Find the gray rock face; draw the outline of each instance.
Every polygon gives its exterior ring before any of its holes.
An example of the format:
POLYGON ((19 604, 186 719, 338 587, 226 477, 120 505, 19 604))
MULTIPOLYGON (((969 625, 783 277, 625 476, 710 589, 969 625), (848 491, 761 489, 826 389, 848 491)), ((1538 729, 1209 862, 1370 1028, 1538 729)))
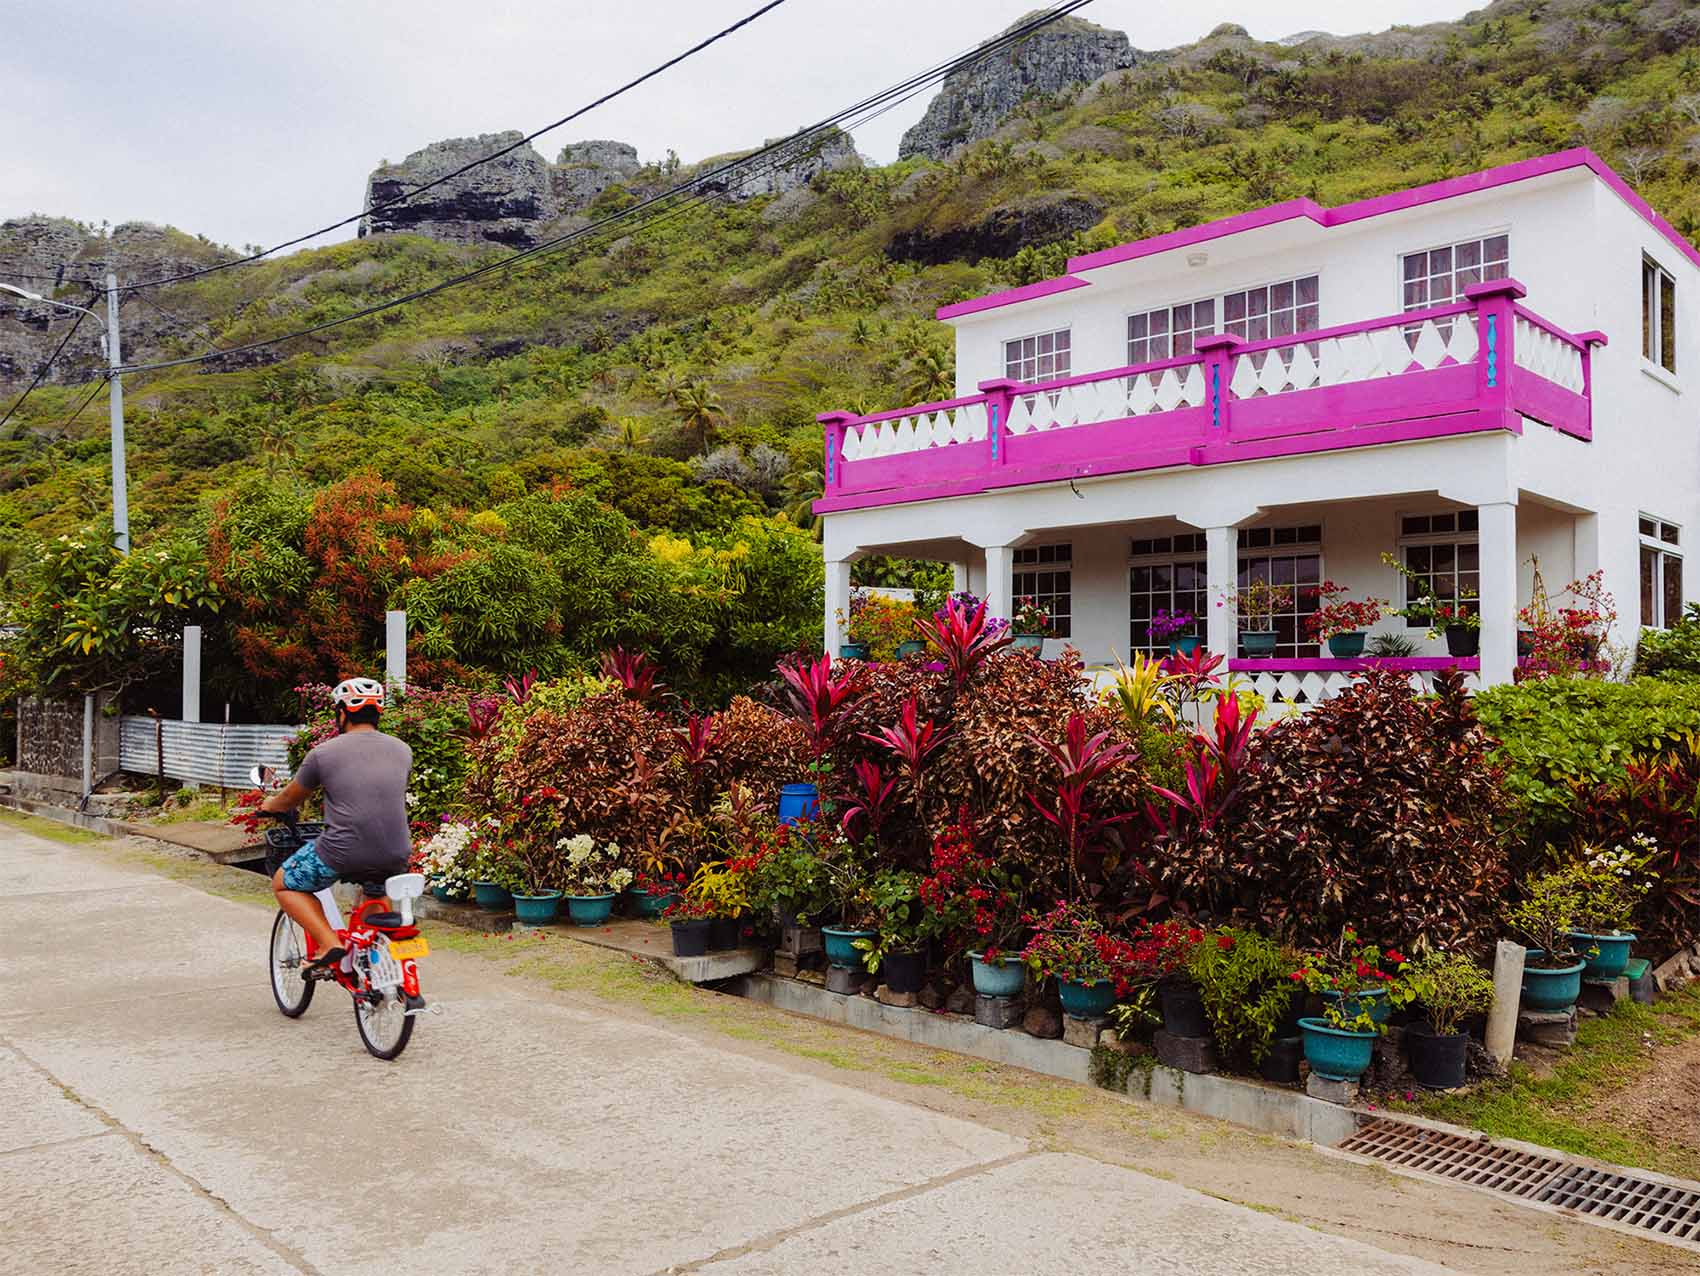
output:
POLYGON ((375 207, 398 198, 521 139, 522 133, 511 131, 438 142, 408 156, 401 164, 381 166, 368 179, 366 202, 371 212, 361 221, 360 234, 408 231, 451 242, 467 244, 496 243, 522 248, 534 245, 538 227, 559 214, 547 162, 528 144, 450 179, 419 196, 389 207, 375 207))
POLYGON ((1025 99, 1038 94, 1055 94, 1094 82, 1106 74, 1135 66, 1141 57, 1131 46, 1126 35, 1071 17, 1058 21, 1026 38, 1013 48, 1003 49, 950 74, 921 121, 905 133, 899 149, 900 158, 917 155, 943 160, 960 146, 989 136, 1025 99))
POLYGON ((577 212, 587 208, 607 187, 629 180, 639 172, 641 167, 635 147, 623 142, 604 140, 594 140, 570 144, 563 148, 550 174, 552 190, 561 212, 577 212))
MULTIPOLYGON (((718 191, 734 201, 769 195, 781 195, 806 186, 821 173, 852 167, 860 167, 863 162, 849 134, 835 129, 829 134, 803 142, 793 143, 704 183, 704 190, 718 191)), ((709 159, 696 167, 696 171, 707 171, 726 163, 732 156, 709 159)), ((772 145, 777 139, 770 139, 763 145, 772 145)))
MULTIPOLYGON (((104 319, 104 301, 80 283, 85 280, 101 281, 109 269, 126 285, 182 273, 234 256, 229 250, 169 228, 139 222, 123 223, 106 233, 65 218, 32 216, 0 221, 0 282, 15 283, 34 292, 96 309, 104 319)), ((0 300, 0 387, 20 387, 31 379, 77 317, 44 303, 30 303, 7 296, 0 300)), ((100 326, 87 319, 43 380, 52 383, 80 383, 94 376, 104 363, 100 326)), ((156 309, 131 303, 121 310, 125 352, 154 347, 180 329, 156 309)))
POLYGON ((1094 197, 1073 193, 1050 193, 994 208, 972 227, 935 233, 924 228, 896 234, 886 252, 893 259, 933 264, 954 260, 974 261, 982 257, 1009 257, 1025 246, 1049 244, 1091 228, 1103 217, 1105 205, 1094 197))

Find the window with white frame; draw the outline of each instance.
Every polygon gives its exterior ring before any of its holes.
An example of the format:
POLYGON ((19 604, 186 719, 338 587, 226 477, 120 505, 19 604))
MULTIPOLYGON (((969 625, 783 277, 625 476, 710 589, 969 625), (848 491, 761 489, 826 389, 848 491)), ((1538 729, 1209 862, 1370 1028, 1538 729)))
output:
POLYGON ((1204 533, 1185 533, 1176 535, 1133 539, 1131 544, 1130 567, 1130 648, 1155 654, 1166 651, 1174 638, 1205 636, 1209 606, 1205 538, 1204 533), (1161 611, 1192 614, 1193 624, 1156 639, 1149 633, 1150 620, 1161 611))
POLYGON ((1222 298, 1223 331, 1249 341, 1283 337, 1316 330, 1320 327, 1319 276, 1310 275, 1294 279, 1229 293, 1222 298))
POLYGON ((1638 520, 1640 544, 1640 619, 1643 627, 1670 628, 1681 618, 1683 611, 1682 560, 1679 525, 1643 513, 1638 520))
POLYGON ((1127 364, 1134 365, 1187 356, 1193 354, 1196 339, 1214 333, 1217 311, 1216 300, 1211 298, 1131 315, 1127 319, 1127 364))
POLYGON ((1011 614, 1020 607, 1020 599, 1029 598, 1051 615, 1051 637, 1071 638, 1072 588, 1072 543, 1059 543, 1018 548, 1013 551, 1011 614))
MULTIPOLYGON (((1466 612, 1476 612, 1480 584, 1479 525, 1477 510, 1454 511, 1400 516, 1399 555, 1410 575, 1404 578, 1404 595, 1399 605, 1408 607, 1427 595, 1438 603, 1459 606, 1466 612)), ((1409 617, 1406 627, 1427 628, 1427 621, 1409 617)))
POLYGON ((1644 258, 1642 266, 1643 354, 1646 360, 1672 373, 1677 371, 1675 282, 1672 276, 1650 258, 1644 258))
POLYGON ((1024 383, 1040 382, 1069 376, 1071 369, 1071 329, 1064 328, 1004 342, 1005 377, 1024 383))
MULTIPOLYGON (((1313 524, 1241 529, 1238 534, 1238 583, 1241 588, 1260 582, 1289 588, 1288 604, 1274 614, 1272 623, 1277 635, 1276 657, 1292 658, 1314 654, 1315 644, 1305 635, 1305 621, 1321 607, 1318 587, 1322 581, 1322 526, 1313 524)), ((1243 614, 1238 625, 1242 633, 1247 627, 1243 614)))
POLYGON ((1402 310, 1409 311, 1446 305, 1464 299, 1464 289, 1471 284, 1507 278, 1509 274, 1509 235, 1500 234, 1402 255, 1402 310))

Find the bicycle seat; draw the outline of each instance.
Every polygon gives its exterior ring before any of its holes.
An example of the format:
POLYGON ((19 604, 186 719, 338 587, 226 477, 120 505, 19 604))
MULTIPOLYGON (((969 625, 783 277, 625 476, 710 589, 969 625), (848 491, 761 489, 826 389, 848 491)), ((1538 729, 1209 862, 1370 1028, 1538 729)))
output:
POLYGON ((366 913, 363 918, 364 924, 377 929, 388 930, 395 930, 404 926, 403 918, 397 911, 366 913))

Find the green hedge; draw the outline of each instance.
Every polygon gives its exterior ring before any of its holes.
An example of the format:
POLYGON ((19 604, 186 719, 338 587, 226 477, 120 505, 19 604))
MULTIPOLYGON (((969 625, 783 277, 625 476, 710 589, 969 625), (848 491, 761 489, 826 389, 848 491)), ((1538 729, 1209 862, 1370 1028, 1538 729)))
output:
POLYGON ((1684 615, 1677 624, 1666 630, 1645 630, 1637 647, 1635 671, 1638 676, 1689 677, 1700 675, 1700 604, 1690 603, 1684 615))
POLYGON ((1478 694, 1474 702, 1478 718, 1499 743, 1496 759, 1506 767, 1505 785, 1521 807, 1526 823, 1524 834, 1536 843, 1565 840, 1575 816, 1576 784, 1607 781, 1621 775, 1626 762, 1634 756, 1660 752, 1700 731, 1700 682, 1639 679, 1624 683, 1582 678, 1544 680, 1496 687, 1478 694))

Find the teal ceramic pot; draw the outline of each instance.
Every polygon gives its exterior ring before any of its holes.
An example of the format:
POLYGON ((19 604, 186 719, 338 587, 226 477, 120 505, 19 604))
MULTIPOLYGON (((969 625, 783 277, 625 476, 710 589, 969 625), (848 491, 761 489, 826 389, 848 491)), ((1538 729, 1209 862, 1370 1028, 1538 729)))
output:
POLYGON ((1333 658, 1350 659, 1362 656, 1365 646, 1366 634, 1363 630, 1331 635, 1327 641, 1330 654, 1333 658))
POLYGON ((593 926, 606 923, 611 915, 614 902, 617 896, 613 893, 588 896, 566 896, 569 917, 573 924, 580 926, 593 926))
POLYGON ((1344 999, 1339 992, 1325 992, 1321 994, 1325 1001, 1340 1003, 1341 1014, 1355 1019, 1361 1006, 1377 1024, 1386 1025, 1392 1016, 1392 1005, 1385 988, 1367 987, 1344 999))
POLYGON ((510 908, 513 902, 511 894, 504 888, 494 882, 480 881, 473 884, 475 902, 479 908, 489 911, 503 911, 510 908))
POLYGON ((898 659, 905 659, 924 654, 926 647, 925 642, 920 640, 908 640, 898 644, 895 650, 895 654, 898 659))
POLYGON ((841 659, 867 660, 869 652, 866 644, 845 642, 840 644, 839 654, 841 659))
POLYGON ((1239 636, 1242 649, 1247 657, 1254 657, 1258 658, 1272 656, 1276 649, 1278 641, 1277 631, 1244 631, 1239 636))
POLYGON ((435 898, 441 901, 451 903, 463 903, 470 897, 463 891, 454 891, 442 886, 438 885, 432 887, 432 893, 435 898))
POLYGON ((1524 1009, 1539 1012, 1562 1012, 1574 1005, 1580 994, 1585 962, 1578 962, 1571 966, 1553 970, 1530 969, 1526 964, 1523 974, 1521 1004, 1524 1009))
POLYGON ((1630 933, 1603 935, 1580 932, 1570 932, 1571 937, 1577 941, 1585 959, 1584 979, 1614 980, 1624 973, 1630 959, 1632 945, 1636 936, 1630 933), (1592 956, 1588 955, 1588 949, 1596 949, 1592 956))
POLYGON ((1193 657, 1204 641, 1201 636, 1193 635, 1172 639, 1169 645, 1169 651, 1172 656, 1193 657))
POLYGON ((1023 990, 1025 979, 1025 965, 1017 958, 1010 956, 1000 957, 995 963, 986 961, 981 953, 971 953, 972 981, 976 994, 993 997, 1013 997, 1023 990))
POLYGON ((1097 1018, 1106 1015, 1115 1002, 1114 984, 1108 980, 1085 982, 1073 980, 1059 979, 1058 984, 1059 998, 1064 1012, 1077 1018, 1097 1018))
POLYGON ((854 946, 857 939, 877 939, 877 931, 822 927, 824 949, 830 964, 845 969, 862 969, 864 954, 854 946))
POLYGON ((1020 634, 1013 636, 1011 646, 1017 650, 1027 650, 1038 652, 1042 650, 1044 639, 1044 635, 1034 634, 1020 634))
POLYGON ((541 924, 557 920, 563 893, 557 890, 534 895, 516 894, 512 896, 516 920, 522 923, 541 924))
POLYGON ((631 901, 633 914, 639 918, 657 918, 679 898, 676 892, 659 895, 641 889, 633 889, 626 892, 631 901))
POLYGON ((1329 1079, 1351 1081, 1357 1080, 1370 1066, 1378 1033, 1333 1028, 1325 1019, 1307 1017, 1300 1020, 1305 1058, 1314 1073, 1329 1079))

